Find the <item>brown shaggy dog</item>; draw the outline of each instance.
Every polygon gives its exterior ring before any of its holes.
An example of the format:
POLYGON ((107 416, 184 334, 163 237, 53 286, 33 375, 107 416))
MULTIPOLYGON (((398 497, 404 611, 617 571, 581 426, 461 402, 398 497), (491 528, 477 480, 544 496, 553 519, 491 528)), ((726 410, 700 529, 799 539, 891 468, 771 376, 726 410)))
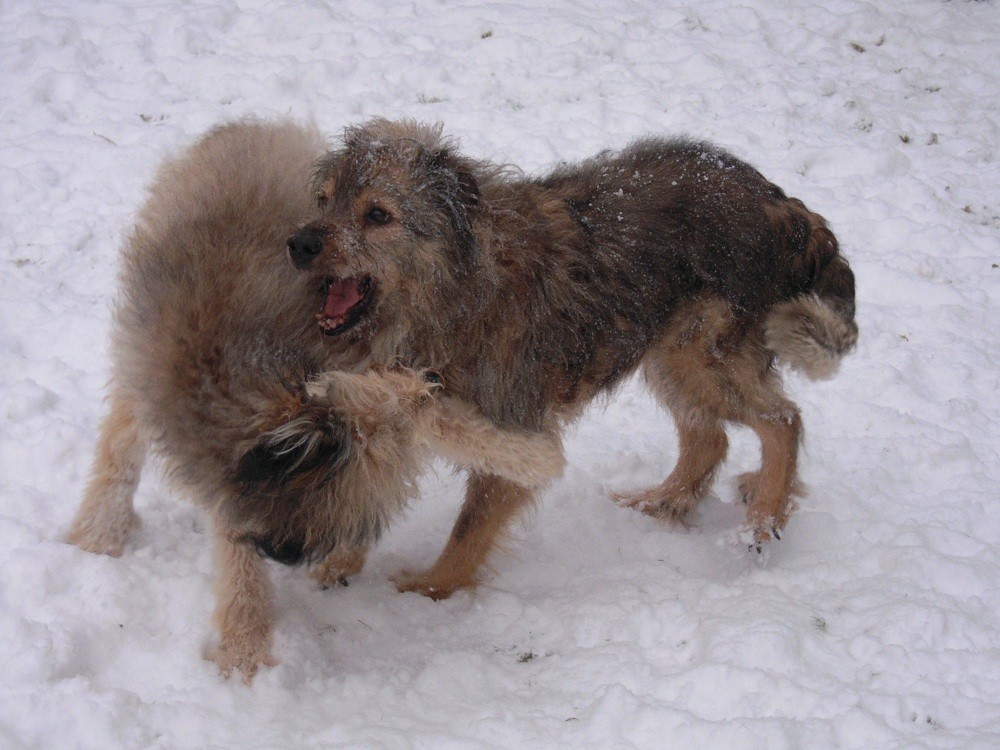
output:
MULTIPOLYGON (((589 402, 641 367, 653 391, 674 416, 681 443, 678 465, 659 487, 617 500, 659 518, 682 519, 704 493, 727 450, 724 421, 749 425, 762 441, 762 467, 741 480, 754 547, 779 535, 795 505, 797 452, 802 433, 799 411, 783 392, 775 361, 783 361, 813 377, 829 377, 856 340, 853 275, 825 221, 742 161, 711 145, 684 140, 647 139, 535 180, 459 154, 437 129, 408 121, 377 120, 347 130, 343 147, 327 155, 318 168, 318 216, 289 239, 290 258, 310 282, 306 301, 345 359, 359 364, 395 361, 441 373, 446 392, 475 403, 497 425, 555 434, 589 402)), ((440 598, 476 582, 476 572, 513 516, 532 499, 531 489, 502 477, 474 471, 469 480, 466 499, 443 554, 429 571, 400 578, 400 587, 440 598)))
POLYGON ((437 379, 409 370, 372 370, 361 375, 331 370, 340 360, 311 320, 315 281, 291 268, 286 256, 286 236, 309 217, 314 201, 308 176, 324 145, 315 131, 294 125, 244 122, 219 128, 161 168, 122 255, 121 298, 114 319, 109 413, 102 426, 92 477, 68 538, 84 550, 118 556, 136 519, 132 499, 147 452, 152 448, 164 458, 171 478, 212 514, 219 577, 216 620, 221 638, 214 657, 225 674, 237 669, 249 680, 261 664, 269 664, 273 625, 270 585, 260 553, 286 563, 320 562, 313 575, 323 584, 335 582, 360 564, 351 551, 373 542, 410 495, 428 446, 459 463, 534 485, 560 472, 562 459, 558 442, 525 431, 501 430, 467 404, 439 394, 437 379))

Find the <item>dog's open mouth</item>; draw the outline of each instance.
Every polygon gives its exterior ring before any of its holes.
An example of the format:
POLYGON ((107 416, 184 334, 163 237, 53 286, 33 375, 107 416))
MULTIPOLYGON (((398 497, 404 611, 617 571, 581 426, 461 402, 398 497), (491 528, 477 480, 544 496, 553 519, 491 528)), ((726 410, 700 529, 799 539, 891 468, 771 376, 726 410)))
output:
POLYGON ((336 335, 344 332, 356 325, 370 308, 375 297, 376 285, 369 276, 343 279, 327 278, 324 285, 326 297, 322 311, 316 317, 319 325, 326 335, 336 335))

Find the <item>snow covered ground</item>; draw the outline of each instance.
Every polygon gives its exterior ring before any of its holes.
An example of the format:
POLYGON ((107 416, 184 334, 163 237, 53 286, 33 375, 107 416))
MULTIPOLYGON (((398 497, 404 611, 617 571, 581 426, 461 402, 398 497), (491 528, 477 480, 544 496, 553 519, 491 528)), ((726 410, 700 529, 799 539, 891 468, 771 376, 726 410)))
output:
POLYGON ((1000 10, 996 2, 721 0, 396 3, 384 0, 59 1, 8 0, 0 6, 0 748, 411 747, 987 748, 1000 746, 1000 10), (608 501, 608 492, 658 483, 677 456, 672 427, 635 380, 584 418, 568 437, 571 468, 547 491, 481 588, 440 603, 394 591, 387 575, 434 560, 458 511, 463 481, 444 469, 428 474, 421 495, 349 588, 320 593, 299 570, 274 569, 280 614, 275 647, 282 664, 260 674, 251 688, 222 678, 202 654, 211 643, 212 573, 205 519, 150 472, 137 495, 144 526, 119 560, 87 555, 61 541, 86 482, 107 371, 106 340, 118 245, 157 162, 215 123, 248 114, 312 118, 333 137, 346 124, 377 114, 443 121, 469 153, 517 164, 533 172, 653 133, 687 133, 726 145, 830 220, 858 276, 860 347, 835 380, 817 384, 788 378, 808 428, 802 473, 812 492, 762 565, 735 538, 743 514, 732 479, 757 461, 757 445, 748 433, 733 431, 731 458, 691 529, 668 528, 608 501))

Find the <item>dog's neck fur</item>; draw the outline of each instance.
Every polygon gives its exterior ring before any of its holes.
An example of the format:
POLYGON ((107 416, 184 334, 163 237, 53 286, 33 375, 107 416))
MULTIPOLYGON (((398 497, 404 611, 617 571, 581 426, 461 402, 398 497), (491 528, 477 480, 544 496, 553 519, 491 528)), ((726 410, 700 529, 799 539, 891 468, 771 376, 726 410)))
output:
POLYGON ((481 202, 471 213, 475 259, 469 271, 457 278, 441 297, 450 312, 438 320, 449 320, 448 326, 431 326, 432 321, 413 321, 407 346, 416 361, 443 373, 448 391, 473 400, 497 423, 538 429, 550 419, 549 406, 572 400, 579 376, 583 362, 566 362, 566 352, 574 347, 575 325, 570 321, 558 335, 571 341, 557 341, 551 336, 540 337, 539 331, 552 331, 552 326, 539 324, 553 309, 568 310, 574 302, 566 297, 562 274, 584 239, 581 226, 574 219, 565 201, 553 192, 524 180, 512 183, 492 180, 486 175, 480 184, 481 202))

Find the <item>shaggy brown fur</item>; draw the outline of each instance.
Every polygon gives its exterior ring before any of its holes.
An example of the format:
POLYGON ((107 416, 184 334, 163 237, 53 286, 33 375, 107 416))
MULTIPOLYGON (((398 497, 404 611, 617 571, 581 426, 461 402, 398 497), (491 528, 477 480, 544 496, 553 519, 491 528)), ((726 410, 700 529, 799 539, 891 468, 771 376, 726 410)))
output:
POLYGON ((238 669, 248 681, 262 664, 270 664, 273 621, 270 585, 260 552, 281 562, 321 561, 313 575, 322 583, 334 582, 360 565, 353 551, 372 543, 409 497, 428 448, 461 463, 534 486, 559 473, 563 461, 557 438, 515 430, 500 430, 468 404, 441 394, 437 379, 412 371, 379 369, 360 374, 331 370, 342 362, 310 320, 315 281, 289 267, 284 251, 287 234, 308 218, 313 203, 308 172, 324 148, 316 132, 293 125, 244 122, 219 128, 161 169, 123 251, 120 300, 114 321, 110 410, 102 428, 91 481, 68 538, 91 552, 119 555, 136 518, 131 500, 148 450, 154 449, 165 459, 171 478, 211 513, 219 572, 216 618, 221 637, 214 657, 225 674, 238 669))
MULTIPOLYGON (((319 216, 289 239, 290 257, 314 290, 307 299, 333 346, 358 364, 397 361, 442 373, 447 392, 473 402, 498 425, 554 433, 598 394, 608 391, 641 366, 654 392, 674 416, 682 445, 676 469, 659 487, 618 501, 662 518, 682 518, 702 496, 727 448, 724 421, 748 424, 762 439, 762 469, 744 479, 749 527, 756 547, 780 533, 793 507, 801 424, 797 407, 784 395, 774 362, 780 359, 814 377, 829 376, 856 339, 853 275, 825 221, 738 159, 711 145, 683 140, 648 139, 535 180, 459 154, 434 126, 377 120, 346 130, 343 147, 325 156, 317 175, 319 216)), ((476 573, 511 518, 531 500, 531 491, 501 478, 475 472, 469 481, 467 498, 443 555, 429 571, 401 579, 401 587, 440 598, 476 582, 476 573)))

